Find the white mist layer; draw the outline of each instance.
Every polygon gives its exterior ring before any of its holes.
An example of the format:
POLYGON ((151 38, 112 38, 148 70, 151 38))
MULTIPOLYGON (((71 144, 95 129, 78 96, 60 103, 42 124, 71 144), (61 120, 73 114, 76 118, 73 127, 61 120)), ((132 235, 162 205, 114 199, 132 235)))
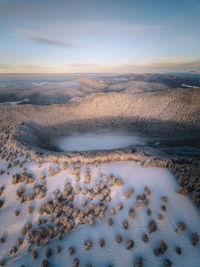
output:
POLYGON ((61 137, 53 141, 54 145, 55 145, 60 149, 63 151, 78 151, 99 150, 109 150, 118 148, 127 147, 133 145, 145 145, 147 140, 147 139, 138 135, 134 135, 130 133, 116 132, 108 132, 98 131, 100 132, 90 133, 75 133, 69 136, 61 137))

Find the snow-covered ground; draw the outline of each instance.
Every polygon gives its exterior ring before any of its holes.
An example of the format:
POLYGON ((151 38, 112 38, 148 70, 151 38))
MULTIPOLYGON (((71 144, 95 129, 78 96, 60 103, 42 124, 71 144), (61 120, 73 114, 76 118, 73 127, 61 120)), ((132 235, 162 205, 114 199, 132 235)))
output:
POLYGON ((197 86, 193 86, 185 84, 182 84, 183 87, 190 88, 200 88, 197 86))
POLYGON ((128 132, 124 132, 116 131, 114 132, 110 131, 110 132, 106 131, 107 132, 103 131, 104 130, 92 133, 74 133, 71 135, 65 137, 61 137, 51 141, 63 151, 79 151, 98 150, 113 149, 130 146, 131 145, 145 145, 148 139, 143 137, 139 136, 139 134, 135 134, 128 132))
MULTIPOLYGON (((123 179, 124 183, 122 187, 112 187, 111 192, 111 201, 107 203, 107 207, 116 209, 116 214, 111 216, 108 209, 106 219, 102 220, 98 220, 94 226, 84 225, 76 227, 69 235, 64 237, 63 240, 53 239, 47 246, 36 248, 39 255, 38 259, 33 260, 31 253, 27 248, 27 241, 22 245, 17 253, 13 256, 8 256, 9 251, 16 243, 16 238, 22 235, 20 232, 26 222, 31 222, 35 226, 39 216, 38 209, 45 200, 37 198, 31 202, 26 202, 21 204, 17 201, 15 196, 17 188, 24 186, 27 190, 31 190, 33 184, 25 185, 20 184, 12 185, 12 174, 23 172, 18 166, 9 169, 9 174, 7 174, 7 162, 0 160, 0 169, 5 170, 5 174, 0 175, 0 186, 6 186, 0 198, 6 200, 3 206, 0 210, 0 237, 5 236, 7 241, 3 244, 0 244, 0 258, 7 259, 6 266, 15 267, 24 264, 26 267, 39 266, 43 259, 45 259, 45 252, 47 247, 51 247, 53 251, 53 255, 48 258, 50 265, 55 267, 72 266, 72 261, 77 257, 80 261, 80 266, 85 266, 87 263, 97 267, 108 266, 125 267, 133 266, 134 261, 138 256, 142 256, 143 260, 143 266, 151 267, 162 266, 163 258, 168 258, 172 262, 172 266, 183 267, 200 267, 200 243, 196 246, 192 246, 190 237, 192 232, 196 232, 200 235, 200 214, 198 209, 192 203, 188 197, 179 196, 176 192, 178 186, 174 178, 167 169, 153 167, 145 168, 139 166, 134 162, 114 162, 98 165, 100 166, 81 166, 81 178, 80 182, 75 182, 74 177, 69 170, 62 169, 59 173, 51 177, 48 174, 49 167, 56 168, 56 164, 47 163, 40 165, 33 161, 29 161, 22 166, 34 175, 36 182, 38 181, 41 174, 47 175, 47 197, 51 197, 53 190, 58 189, 63 190, 65 182, 70 182, 73 186, 77 186, 91 188, 95 185, 98 179, 104 181, 108 175, 112 174, 123 179), (150 202, 149 206, 145 206, 136 210, 136 219, 130 219, 128 215, 129 208, 135 204, 137 195, 142 194, 146 185, 149 187, 152 193, 148 198, 150 202), (165 241, 168 247, 165 253, 156 257, 153 252, 161 240, 165 241), (92 182, 88 185, 84 183, 84 174, 87 167, 91 169, 92 182), (154 233, 149 234, 148 229, 148 222, 153 219, 156 221, 158 228, 154 233), (161 201, 161 196, 168 196, 167 211, 163 213, 160 208, 163 204, 161 201), (93 240, 93 245, 90 250, 84 250, 82 246, 87 239, 93 240), (185 222, 187 230, 175 232, 179 221, 185 222), (129 199, 125 198, 124 194, 131 185, 134 189, 134 193, 129 199), (127 239, 132 239, 135 245, 132 249, 126 250, 125 243, 127 239), (121 224, 124 219, 128 219, 130 229, 124 230, 121 224), (115 240, 116 234, 121 234, 123 238, 122 243, 118 244, 115 240), (67 253, 67 249, 72 246, 75 248, 75 253, 71 257, 67 253), (97 241, 101 238, 105 238, 105 246, 100 248, 97 241), (142 235, 146 232, 149 238, 149 242, 145 243, 142 240, 142 235), (34 212, 29 215, 27 211, 31 203, 35 208, 34 212), (108 217, 113 217, 113 225, 108 227, 107 222, 108 217), (176 254, 175 249, 179 245, 183 251, 181 255, 176 254), (61 253, 55 254, 55 248, 58 244, 62 249, 61 253), (117 204, 123 202, 124 207, 121 211, 117 210, 117 204), (17 208, 21 211, 20 215, 17 217, 13 214, 17 208), (145 213, 148 207, 152 210, 152 215, 149 216, 145 213), (164 221, 159 221, 157 216, 162 213, 164 217, 164 221)), ((81 201, 87 197, 81 193, 75 197, 75 205, 80 205, 81 201)))
POLYGON ((4 102, 0 103, 0 105, 5 105, 14 106, 20 104, 24 103, 22 104, 29 102, 29 99, 24 99, 20 101, 6 102, 4 102))
POLYGON ((38 82, 34 82, 30 83, 32 85, 38 87, 42 87, 43 90, 53 88, 53 89, 65 87, 76 86, 81 86, 81 84, 79 82, 75 81, 65 81, 59 82, 53 81, 49 82, 51 81, 42 81, 38 82))

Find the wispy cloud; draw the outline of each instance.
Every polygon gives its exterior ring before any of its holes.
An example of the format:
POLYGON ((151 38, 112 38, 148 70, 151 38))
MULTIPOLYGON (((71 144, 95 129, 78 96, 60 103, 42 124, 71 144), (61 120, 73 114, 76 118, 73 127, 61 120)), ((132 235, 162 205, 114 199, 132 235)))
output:
POLYGON ((49 30, 49 27, 40 28, 28 27, 26 28, 19 28, 15 29, 15 34, 22 37, 39 44, 55 46, 57 46, 65 48, 74 48, 79 47, 79 44, 76 42, 74 42, 70 39, 62 37, 67 35, 61 34, 56 34, 56 32, 52 31, 49 30))
POLYGON ((78 47, 78 45, 72 42, 67 40, 63 41, 57 40, 58 39, 53 39, 46 37, 37 35, 25 34, 24 32, 23 36, 28 39, 37 43, 50 45, 57 46, 65 47, 70 48, 74 48, 78 47))
POLYGON ((67 22, 63 21, 55 22, 50 21, 42 25, 30 25, 26 28, 19 28, 15 29, 16 33, 37 42, 48 44, 64 46, 73 47, 78 47, 79 45, 74 40, 81 39, 82 41, 86 39, 88 45, 88 37, 90 41, 94 40, 98 40, 104 38, 112 38, 119 35, 124 34, 128 36, 147 35, 167 30, 170 26, 159 24, 161 25, 143 25, 131 23, 124 23, 104 21, 96 21, 78 20, 80 21, 67 22), (62 40, 67 35, 67 39, 62 40))
POLYGON ((12 69, 12 65, 10 64, 0 64, 0 70, 7 70, 12 69))
MULTIPOLYGON (((126 33, 131 34, 129 33, 140 34, 145 34, 159 31, 170 28, 169 27, 169 26, 162 24, 157 25, 153 24, 144 24, 144 25, 136 23, 129 23, 114 21, 100 21, 92 20, 94 21, 82 20, 75 20, 77 21, 70 22, 60 21, 56 23, 53 23, 49 22, 48 26, 50 27, 51 31, 55 33, 56 32, 62 34, 64 33, 69 34, 75 34, 80 35, 78 34, 97 35, 102 35, 108 34, 110 35, 118 33, 126 33)), ((40 29, 37 29, 42 31, 46 30, 47 25, 43 25, 45 26, 40 26, 40 29)))
POLYGON ((53 66, 37 64, 0 64, 0 74, 32 74, 51 73, 66 73, 66 71, 64 69, 59 66, 53 66))
POLYGON ((197 73, 200 73, 200 58, 199 60, 193 61, 173 61, 175 60, 168 61, 162 60, 164 61, 159 61, 149 62, 142 64, 136 64, 132 63, 128 64, 123 64, 115 67, 116 72, 121 72, 126 73, 135 72, 140 73, 149 72, 156 72, 160 73, 167 72, 189 72, 192 70, 191 69, 197 73))
POLYGON ((100 64, 93 62, 88 63, 80 62, 72 62, 68 64, 60 65, 56 65, 48 66, 50 65, 18 64, 0 64, 0 73, 82 73, 138 73, 155 72, 159 73, 172 72, 191 72, 191 70, 196 73, 200 73, 200 59, 196 61, 186 61, 178 62, 171 61, 155 62, 139 63, 141 64, 134 63, 120 64, 106 65, 100 64))
POLYGON ((82 68, 85 67, 83 68, 90 67, 98 67, 102 65, 95 63, 70 63, 63 66, 74 68, 82 68))

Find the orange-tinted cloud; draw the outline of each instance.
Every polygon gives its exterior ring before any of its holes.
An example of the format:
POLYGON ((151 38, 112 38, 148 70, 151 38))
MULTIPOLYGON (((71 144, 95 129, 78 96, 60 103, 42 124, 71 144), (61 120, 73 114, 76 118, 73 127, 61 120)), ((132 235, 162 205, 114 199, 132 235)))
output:
POLYGON ((189 72, 194 71, 192 72, 200 73, 200 60, 195 61, 185 61, 180 62, 168 61, 169 62, 164 61, 144 63, 138 64, 139 63, 134 63, 106 65, 95 63, 74 62, 63 65, 55 65, 57 66, 49 65, 45 65, 23 64, 0 64, 0 73, 137 73, 156 72, 160 73, 169 72, 189 72))

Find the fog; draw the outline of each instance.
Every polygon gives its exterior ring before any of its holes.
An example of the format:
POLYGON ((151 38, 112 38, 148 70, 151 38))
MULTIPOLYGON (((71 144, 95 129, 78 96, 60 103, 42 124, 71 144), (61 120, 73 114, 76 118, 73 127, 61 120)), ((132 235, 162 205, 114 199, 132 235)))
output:
POLYGON ((130 132, 110 131, 103 131, 101 130, 96 132, 90 133, 74 133, 71 135, 63 137, 58 138, 53 140, 53 144, 63 151, 77 151, 100 150, 107 150, 114 149, 131 146, 132 145, 145 145, 147 141, 147 138, 145 138, 138 135, 140 134, 135 134, 130 132))

